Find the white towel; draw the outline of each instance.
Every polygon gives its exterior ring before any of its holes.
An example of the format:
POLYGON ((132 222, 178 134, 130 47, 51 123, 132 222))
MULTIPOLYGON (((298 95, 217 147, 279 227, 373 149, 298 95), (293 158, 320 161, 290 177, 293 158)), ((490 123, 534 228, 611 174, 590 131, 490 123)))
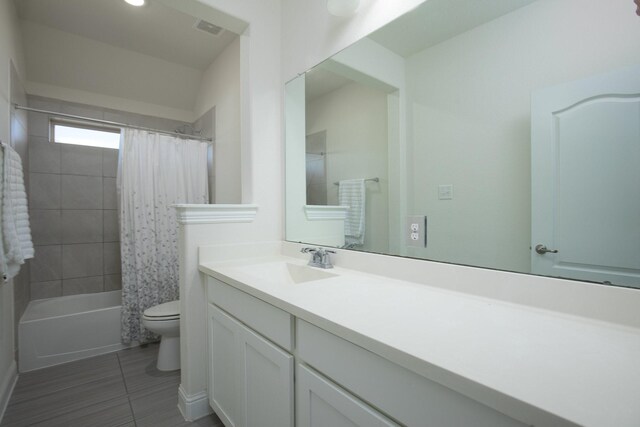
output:
POLYGON ((365 179, 353 179, 351 180, 341 180, 339 183, 339 190, 338 199, 340 205, 349 207, 345 221, 345 245, 363 245, 365 236, 365 179))
POLYGON ((23 175, 21 159, 17 152, 7 144, 2 144, 3 158, 2 185, 1 189, 2 199, 2 207, 0 211, 2 218, 2 253, 0 257, 0 267, 5 280, 13 278, 20 271, 20 265, 24 264, 25 260, 34 257, 34 250, 31 235, 26 194, 23 175))

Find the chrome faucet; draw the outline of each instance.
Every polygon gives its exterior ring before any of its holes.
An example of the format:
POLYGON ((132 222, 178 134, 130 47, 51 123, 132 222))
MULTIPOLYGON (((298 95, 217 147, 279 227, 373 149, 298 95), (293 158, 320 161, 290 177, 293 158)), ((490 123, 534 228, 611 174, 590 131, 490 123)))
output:
POLYGON ((335 254, 336 252, 332 250, 326 250, 323 248, 319 247, 315 249, 309 247, 305 247, 301 249, 302 253, 311 253, 311 258, 308 263, 309 266, 322 268, 327 269, 333 268, 330 257, 331 253, 335 254))

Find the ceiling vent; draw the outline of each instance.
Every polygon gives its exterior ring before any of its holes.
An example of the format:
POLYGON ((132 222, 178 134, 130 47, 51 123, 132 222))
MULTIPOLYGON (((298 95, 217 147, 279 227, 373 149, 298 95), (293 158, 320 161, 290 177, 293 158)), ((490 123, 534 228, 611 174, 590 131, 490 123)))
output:
POLYGON ((194 28, 211 34, 215 36, 219 36, 224 30, 223 28, 215 25, 207 21, 200 19, 194 24, 194 28))

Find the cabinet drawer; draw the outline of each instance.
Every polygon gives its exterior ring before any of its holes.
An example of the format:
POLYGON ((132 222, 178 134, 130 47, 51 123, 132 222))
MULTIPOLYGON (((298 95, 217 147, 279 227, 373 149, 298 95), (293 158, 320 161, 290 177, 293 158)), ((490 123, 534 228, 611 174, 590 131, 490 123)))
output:
POLYGON ((207 297, 209 302, 214 304, 226 311, 245 324, 272 341, 287 350, 292 351, 293 347, 293 317, 288 313, 263 301, 211 277, 207 277, 207 297))
POLYGON ((435 382, 431 381, 354 344, 297 318, 296 329, 296 344, 299 356, 304 361, 336 382, 398 421, 408 426, 428 426, 451 427, 465 426, 484 427, 524 427, 525 425, 495 410, 435 382))
POLYGON ((302 365, 297 365, 296 370, 297 383, 296 388, 297 419, 296 426, 301 427, 329 426, 334 427, 397 427, 399 426, 367 405, 321 376, 321 375, 302 365))

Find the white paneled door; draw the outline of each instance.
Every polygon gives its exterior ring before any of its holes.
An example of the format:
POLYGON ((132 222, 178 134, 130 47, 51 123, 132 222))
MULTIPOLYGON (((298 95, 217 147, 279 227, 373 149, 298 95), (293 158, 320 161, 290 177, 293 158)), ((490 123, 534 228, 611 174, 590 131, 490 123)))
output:
POLYGON ((640 287, 640 66, 536 91, 532 95, 532 273, 537 274, 640 287))

